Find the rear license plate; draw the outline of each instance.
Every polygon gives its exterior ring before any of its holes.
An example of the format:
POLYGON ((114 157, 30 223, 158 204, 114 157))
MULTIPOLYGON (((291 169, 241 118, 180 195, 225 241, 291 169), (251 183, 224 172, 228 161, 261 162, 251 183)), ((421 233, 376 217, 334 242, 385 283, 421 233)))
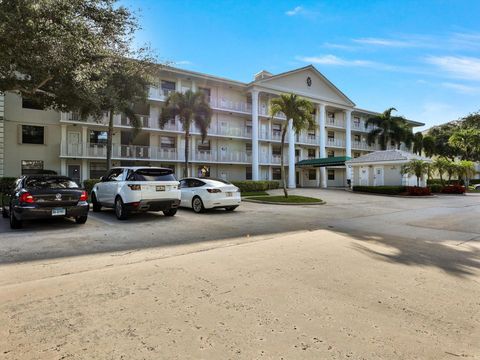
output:
POLYGON ((156 186, 156 191, 165 191, 165 186, 163 185, 158 185, 160 186, 156 186))
POLYGON ((226 196, 228 197, 232 197, 233 195, 233 193, 231 192, 226 192, 226 196))
POLYGON ((66 209, 64 208, 55 208, 53 209, 52 210, 52 216, 62 216, 66 215, 66 209))

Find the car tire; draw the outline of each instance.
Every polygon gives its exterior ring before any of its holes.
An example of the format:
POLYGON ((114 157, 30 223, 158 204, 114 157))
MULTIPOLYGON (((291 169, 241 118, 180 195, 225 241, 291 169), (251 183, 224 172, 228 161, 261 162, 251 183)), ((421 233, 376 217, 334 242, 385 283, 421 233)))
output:
POLYGON ((192 200, 192 208, 195 213, 203 213, 205 210, 205 206, 204 208, 203 202, 199 196, 195 196, 192 200))
POLYGON ((225 210, 231 212, 235 210, 238 206, 229 206, 231 207, 226 207, 225 210))
POLYGON ((115 214, 118 220, 126 220, 128 217, 128 213, 126 208, 120 196, 117 196, 116 200, 115 198, 115 204, 114 211, 115 209, 115 214))
POLYGON ((75 218, 75 222, 78 224, 85 224, 88 218, 88 216, 86 215, 84 216, 79 216, 75 218))
POLYGON ((10 208, 10 217, 9 215, 10 221, 10 225, 11 229, 18 229, 22 228, 23 224, 23 222, 22 221, 17 219, 14 213, 14 210, 13 212, 11 206, 10 208))
POLYGON ((100 212, 102 207, 100 203, 97 201, 95 193, 92 192, 91 197, 92 204, 92 208, 93 212, 100 212))
POLYGON ((163 212, 165 216, 169 216, 170 217, 175 216, 176 212, 177 214, 177 209, 175 208, 171 208, 171 209, 164 211, 163 212))

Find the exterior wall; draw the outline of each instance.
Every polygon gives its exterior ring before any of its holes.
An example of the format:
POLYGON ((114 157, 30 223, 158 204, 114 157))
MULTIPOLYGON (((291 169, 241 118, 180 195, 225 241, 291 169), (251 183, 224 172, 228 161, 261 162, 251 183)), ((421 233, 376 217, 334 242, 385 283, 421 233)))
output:
MULTIPOLYGON (((416 176, 412 175, 403 175, 401 172, 402 163, 396 164, 384 164, 372 163, 372 165, 362 166, 356 165, 352 165, 353 180, 352 185, 356 185, 375 186, 375 176, 374 172, 375 168, 379 167, 383 168, 383 172, 384 176, 383 183, 384 186, 417 186, 417 180, 416 176), (360 172, 365 168, 368 172, 368 184, 361 184, 360 177, 360 172)), ((420 178, 420 186, 425 187, 427 186, 425 177, 420 178)))
POLYGON ((22 100, 20 96, 8 92, 5 96, 5 111, 4 130, 6 135, 4 142, 5 146, 4 173, 5 176, 17 176, 21 175, 21 160, 44 160, 44 169, 52 170, 60 172, 60 160, 59 162, 61 136, 59 122, 60 114, 54 111, 46 111, 27 109, 22 109, 22 100), (45 126, 45 145, 21 144, 21 125, 40 125, 45 126))
POLYGON ((399 165, 385 165, 384 168, 384 185, 389 186, 402 185, 402 180, 403 176, 401 173, 401 166, 399 165))

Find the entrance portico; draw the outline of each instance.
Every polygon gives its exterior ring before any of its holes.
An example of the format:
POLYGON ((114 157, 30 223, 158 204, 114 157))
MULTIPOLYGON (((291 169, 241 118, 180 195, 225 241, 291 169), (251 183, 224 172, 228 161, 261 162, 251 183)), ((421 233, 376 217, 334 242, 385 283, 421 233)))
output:
POLYGON ((320 169, 320 172, 324 172, 326 174, 325 181, 322 178, 319 183, 317 180, 317 187, 328 188, 328 179, 327 175, 329 171, 332 171, 335 179, 335 173, 338 173, 340 169, 344 175, 343 179, 339 182, 337 181, 338 185, 334 186, 346 186, 349 178, 348 175, 348 169, 345 162, 351 159, 350 157, 346 156, 341 156, 337 157, 333 157, 319 158, 303 160, 297 162, 296 166, 301 169, 320 169))

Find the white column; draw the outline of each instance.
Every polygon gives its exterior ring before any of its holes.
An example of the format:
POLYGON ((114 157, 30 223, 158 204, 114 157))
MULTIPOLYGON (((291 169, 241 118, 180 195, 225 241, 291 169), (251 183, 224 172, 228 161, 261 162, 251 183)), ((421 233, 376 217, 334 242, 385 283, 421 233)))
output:
MULTIPOLYGON (((88 134, 88 127, 84 126, 82 126, 82 140, 81 138, 82 144, 82 155, 85 156, 83 157, 88 156, 87 150, 88 134)), ((82 175, 83 177, 83 174, 82 175)))
POLYGON ((5 155, 4 148, 4 110, 5 98, 4 94, 0 92, 0 177, 1 177, 5 175, 4 168, 4 159, 5 155))
MULTIPOLYGON (((346 132, 346 156, 348 157, 352 157, 351 146, 351 115, 352 111, 350 110, 346 110, 345 112, 346 132)), ((352 169, 347 166, 346 170, 346 174, 347 180, 352 178, 351 177, 351 170, 352 169)))
POLYGON ((198 91, 197 90, 196 82, 193 80, 192 81, 192 86, 191 90, 194 92, 198 91))
MULTIPOLYGON (((320 103, 318 107, 318 112, 319 134, 319 158, 325 158, 326 156, 325 141, 326 143, 325 123, 325 119, 326 113, 325 104, 320 103)), ((323 188, 327 188, 327 173, 325 167, 320 167, 320 186, 323 188)))
POLYGON ((259 127, 258 120, 258 102, 259 94, 258 90, 252 90, 251 95, 252 93, 252 180, 259 180, 259 151, 258 132, 259 132, 258 125, 259 127))
POLYGON ((65 176, 69 175, 67 173, 67 168, 66 159, 63 159, 62 157, 61 162, 61 171, 60 169, 61 174, 59 174, 65 176))
POLYGON ((88 163, 87 159, 82 159, 81 170, 81 179, 83 183, 83 180, 87 180, 89 178, 88 169, 88 163))
POLYGON ((181 85, 182 87, 181 79, 177 79, 176 86, 176 92, 182 92, 182 90, 181 85))
MULTIPOLYGON (((68 150, 67 139, 67 125, 61 125, 61 137, 60 141, 61 147, 61 154, 66 155, 68 150)), ((62 173, 62 175, 65 175, 65 173, 62 173)))
POLYGON ((288 122, 288 142, 289 140, 288 149, 288 188, 296 188, 295 169, 295 133, 293 127, 293 121, 291 118, 288 122))

